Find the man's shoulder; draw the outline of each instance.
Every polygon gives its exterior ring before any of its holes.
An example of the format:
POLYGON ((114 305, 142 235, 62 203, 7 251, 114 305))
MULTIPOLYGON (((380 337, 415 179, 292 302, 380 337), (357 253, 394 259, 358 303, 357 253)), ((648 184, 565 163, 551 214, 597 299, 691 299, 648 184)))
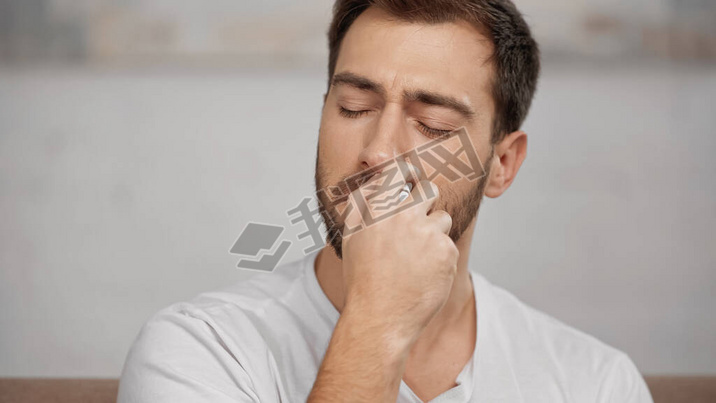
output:
POLYGON ((160 378, 173 371, 180 372, 185 376, 196 379, 200 378, 211 384, 220 381, 228 385, 236 382, 252 385, 246 372, 249 368, 253 375, 271 376, 274 370, 271 355, 283 342, 281 329, 291 326, 299 327, 303 324, 296 316, 309 311, 302 282, 306 259, 302 259, 279 266, 272 273, 259 273, 246 280, 218 290, 202 293, 190 300, 172 304, 160 310, 144 323, 129 352, 122 377, 125 384, 144 384, 142 380, 160 378))
POLYGON ((567 389, 571 389, 592 397, 598 395, 604 397, 612 393, 626 394, 635 393, 643 393, 645 387, 641 375, 632 361, 624 352, 585 332, 563 322, 546 313, 527 304, 508 291, 482 279, 490 291, 493 319, 499 322, 499 327, 505 336, 501 341, 503 347, 512 358, 516 375, 524 379, 539 380, 539 382, 554 381, 567 389))
POLYGON ((294 316, 300 310, 310 309, 307 299, 303 280, 306 258, 279 265, 273 272, 257 273, 246 279, 225 287, 202 293, 188 300, 171 304, 152 315, 145 323, 134 345, 153 344, 156 340, 164 340, 164 345, 170 345, 169 340, 182 339, 186 333, 194 333, 194 339, 213 339, 225 341, 230 338, 245 339, 254 338, 258 340, 266 337, 267 333, 280 326, 288 325, 285 318, 294 316))
POLYGON ((309 256, 282 264, 270 272, 257 272, 245 279, 224 287, 201 293, 189 300, 172 304, 157 313, 152 320, 161 320, 171 317, 181 316, 200 320, 209 324, 218 326, 230 324, 239 320, 265 324, 279 318, 287 311, 294 311, 306 308, 307 302, 306 282, 303 278, 306 274, 306 266, 309 256))
POLYGON ((494 313, 500 322, 500 326, 511 334, 521 335, 511 339, 516 342, 533 346, 538 345, 554 354, 555 358, 567 358, 572 359, 579 358, 583 355, 589 355, 589 358, 600 357, 611 359, 624 354, 624 353, 593 336, 566 323, 526 303, 507 290, 486 281, 490 290, 494 308, 494 313))
POLYGON ((249 278, 221 288, 200 294, 188 302, 203 309, 221 309, 219 307, 235 306, 244 310, 254 311, 263 310, 270 306, 291 304, 293 299, 300 296, 296 294, 305 293, 305 284, 304 277, 307 273, 306 266, 310 260, 309 256, 281 264, 270 272, 255 272, 249 278))

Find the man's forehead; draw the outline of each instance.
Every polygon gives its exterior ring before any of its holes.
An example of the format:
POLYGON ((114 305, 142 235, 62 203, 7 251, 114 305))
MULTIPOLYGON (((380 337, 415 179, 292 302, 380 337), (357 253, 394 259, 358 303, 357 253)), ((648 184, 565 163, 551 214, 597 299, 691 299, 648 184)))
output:
POLYGON ((458 94, 462 93, 475 98, 480 93, 489 93, 493 67, 489 60, 492 54, 492 43, 474 27, 465 21, 438 24, 414 23, 401 20, 375 8, 371 7, 360 15, 351 26, 343 39, 336 66, 335 72, 352 71, 382 84, 386 89, 403 91, 406 87, 448 91, 458 94))

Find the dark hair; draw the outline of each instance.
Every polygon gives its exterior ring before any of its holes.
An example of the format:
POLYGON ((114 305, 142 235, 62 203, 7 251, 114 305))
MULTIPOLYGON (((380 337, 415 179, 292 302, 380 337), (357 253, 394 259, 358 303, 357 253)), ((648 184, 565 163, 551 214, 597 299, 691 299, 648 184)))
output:
POLYGON ((540 68, 538 45, 532 37, 528 26, 521 14, 510 0, 337 0, 333 9, 333 17, 328 34, 329 44, 329 85, 334 73, 341 43, 349 28, 359 15, 369 7, 374 6, 402 20, 434 24, 462 20, 472 24, 492 40, 494 47, 494 52, 490 59, 494 66, 492 92, 495 109, 492 138, 493 143, 499 142, 506 134, 518 130, 526 117, 535 91, 540 68))

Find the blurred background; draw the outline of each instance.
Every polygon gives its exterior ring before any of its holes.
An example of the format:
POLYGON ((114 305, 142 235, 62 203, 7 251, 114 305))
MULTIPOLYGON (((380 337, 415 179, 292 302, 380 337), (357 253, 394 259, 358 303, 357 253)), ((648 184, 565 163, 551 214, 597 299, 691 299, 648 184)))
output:
MULTIPOLYGON (((286 212, 312 193, 316 140, 326 78, 326 33, 332 2, 328 0, 274 1, 100 0, 0 0, 0 376, 119 377, 126 353, 142 324, 160 308, 253 275, 236 268, 237 257, 228 252, 247 222, 256 221, 288 226, 285 238, 295 241, 284 261, 300 258, 310 242, 295 238, 305 228, 290 224, 286 212)), ((531 305, 628 353, 645 374, 716 374, 716 159, 716 1, 707 0, 516 0, 542 46, 544 67, 538 92, 524 129, 530 134, 529 155, 514 185, 502 198, 483 202, 470 267, 531 305)))

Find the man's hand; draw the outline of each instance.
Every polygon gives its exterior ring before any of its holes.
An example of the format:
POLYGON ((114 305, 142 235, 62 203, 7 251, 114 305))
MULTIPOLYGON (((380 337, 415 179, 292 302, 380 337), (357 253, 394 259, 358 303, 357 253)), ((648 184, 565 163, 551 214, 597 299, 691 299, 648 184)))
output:
MULTIPOLYGON (((412 165, 413 197, 420 191, 430 189, 435 196, 343 238, 343 273, 346 301, 308 402, 373 401, 395 401, 410 349, 422 331, 447 301, 454 280, 459 251, 448 235, 453 220, 445 211, 432 209, 438 197, 438 187, 426 180, 419 180, 420 175, 412 165)), ((360 223, 360 212, 354 212, 346 218, 345 227, 351 228, 360 223)), ((351 194, 351 202, 361 196, 358 189, 351 194)), ((393 208, 398 209, 412 198, 408 198, 393 208)), ((374 184, 375 177, 362 186, 374 184)), ((371 210, 375 207, 368 203, 367 208, 371 210)))
MULTIPOLYGON (((427 180, 420 180, 421 175, 414 166, 408 165, 414 185, 411 192, 414 199, 422 187, 423 194, 436 195, 410 208, 382 220, 343 239, 343 276, 346 299, 344 310, 352 313, 361 312, 371 328, 380 329, 411 344, 446 302, 454 279, 459 251, 448 235, 453 221, 446 211, 432 209, 439 195, 437 186, 427 180)), ((355 213, 346 218, 346 228, 359 224, 360 214, 355 213)), ((351 198, 361 197, 359 188, 351 194, 351 198)), ((394 208, 397 209, 410 201, 409 197, 394 208)), ((367 208, 372 210, 374 206, 368 203, 367 208)), ((372 185, 372 179, 363 186, 372 185)))

